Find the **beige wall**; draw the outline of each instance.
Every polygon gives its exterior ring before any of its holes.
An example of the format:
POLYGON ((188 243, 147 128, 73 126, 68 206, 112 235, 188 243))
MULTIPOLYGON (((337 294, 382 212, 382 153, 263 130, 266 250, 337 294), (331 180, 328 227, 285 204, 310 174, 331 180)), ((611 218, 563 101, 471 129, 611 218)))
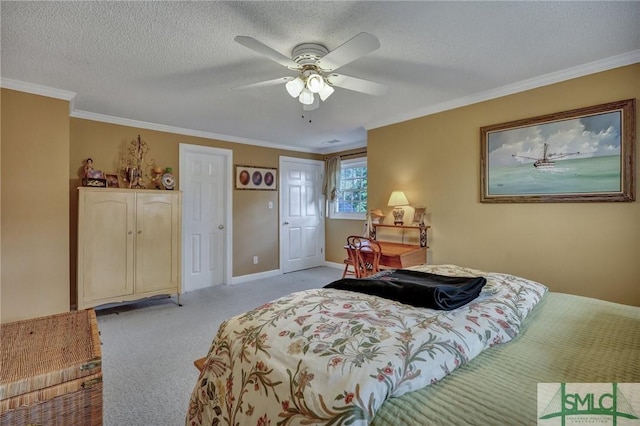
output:
MULTIPOLYGON (((80 183, 82 169, 86 158, 91 156, 95 168, 110 173, 115 173, 119 166, 120 152, 140 135, 150 148, 146 158, 149 163, 153 160, 162 167, 172 167, 177 180, 179 173, 179 144, 183 143, 229 149, 233 151, 233 163, 279 168, 279 156, 321 159, 320 155, 253 146, 223 141, 136 128, 76 118, 71 118, 70 124, 71 132, 70 139, 69 186, 72 208, 72 255, 71 260, 73 277, 75 278, 75 250, 77 214, 77 187, 80 183)), ((278 191, 251 191, 233 190, 233 269, 232 273, 234 277, 279 269, 279 260, 278 191), (254 266, 252 258, 256 254, 261 262, 254 266), (269 210, 267 206, 270 200, 276 208, 269 210)))
POLYGON ((1 207, 1 240, 0 323, 69 311, 69 199, 67 190, 69 159, 69 102, 3 89, 1 93, 1 207))
MULTIPOLYGON (((233 150, 233 163, 278 168, 280 156, 321 159, 320 155, 252 146, 202 138, 136 128, 69 117, 69 102, 10 90, 2 89, 2 196, 0 203, 2 208, 1 249, 2 256, 0 321, 5 322, 67 311, 76 301, 77 188, 80 184, 84 160, 88 157, 93 158, 95 168, 108 172, 116 172, 123 147, 140 134, 151 148, 147 158, 164 167, 172 167, 177 179, 179 172, 179 144, 183 143, 223 148, 233 150)), ((278 244, 279 238, 278 209, 266 209, 269 200, 278 206, 278 191, 233 191, 233 277, 279 269, 278 244), (253 266, 252 255, 259 255, 260 263, 253 266)))
MULTIPOLYGON (((487 270, 517 274, 546 284, 554 291, 593 297, 640 306, 640 203, 585 203, 483 204, 479 202, 480 186, 480 127, 509 121, 631 98, 640 98, 640 64, 628 66, 468 106, 369 131, 368 136, 369 200, 371 208, 380 207, 388 214, 390 208, 384 206, 392 189, 403 188, 412 204, 427 205, 428 221, 432 228, 429 234, 429 264, 451 263, 487 270)), ((637 114, 636 129, 640 129, 639 119, 637 114)))
MULTIPOLYGON (((413 205, 427 205, 427 222, 433 226, 429 234, 429 263, 455 263, 483 269, 513 273, 543 282, 553 290, 640 305, 640 204, 634 203, 504 204, 479 204, 480 145, 479 127, 617 100, 640 97, 640 64, 605 72, 369 131, 369 206, 391 213, 385 204, 392 189, 403 188, 413 205)), ((279 155, 319 159, 318 155, 258 147, 103 123, 69 117, 68 102, 10 90, 2 89, 1 118, 1 264, 0 321, 4 322, 68 310, 75 297, 76 192, 84 159, 92 156, 95 167, 110 173, 116 171, 121 148, 140 134, 150 147, 149 157, 178 174, 178 143, 184 143, 232 149, 234 163, 278 167, 279 155)), ((239 276, 278 269, 278 211, 262 209, 270 201, 277 205, 279 193, 266 191, 234 191, 233 276, 239 276), (261 263, 253 266, 250 256, 260 255, 261 263)), ((340 264, 344 257, 343 245, 347 235, 362 233, 361 221, 328 220, 326 228, 326 259, 340 264)))

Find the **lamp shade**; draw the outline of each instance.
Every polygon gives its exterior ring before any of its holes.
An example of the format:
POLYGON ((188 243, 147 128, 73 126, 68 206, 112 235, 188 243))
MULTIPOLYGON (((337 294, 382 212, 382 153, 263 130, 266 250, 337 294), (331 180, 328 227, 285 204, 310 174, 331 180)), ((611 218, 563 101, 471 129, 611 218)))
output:
POLYGON ((409 202, 406 196, 403 191, 395 190, 394 190, 391 195, 388 202, 388 206, 400 206, 409 205, 409 202))
POLYGON ((372 216, 376 217, 381 218, 385 216, 381 209, 374 209, 370 211, 371 216, 372 216))
POLYGON ((310 105, 314 103, 314 96, 312 92, 305 88, 300 94, 299 99, 300 102, 305 105, 310 105))
POLYGON ((286 83, 286 88, 289 94, 293 97, 298 97, 304 88, 304 84, 303 80, 299 77, 297 77, 297 78, 286 83))
POLYGON ((325 85, 324 80, 319 74, 315 73, 312 74, 308 76, 306 85, 307 89, 313 93, 319 93, 325 85))
POLYGON ((332 87, 328 84, 324 84, 323 88, 321 89, 319 93, 318 93, 322 101, 325 101, 334 91, 333 87, 332 87))

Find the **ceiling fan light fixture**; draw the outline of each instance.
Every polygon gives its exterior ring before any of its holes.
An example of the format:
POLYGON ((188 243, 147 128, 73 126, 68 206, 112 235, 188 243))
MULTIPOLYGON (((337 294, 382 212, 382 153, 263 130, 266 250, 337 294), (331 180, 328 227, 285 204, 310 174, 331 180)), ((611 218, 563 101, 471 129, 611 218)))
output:
POLYGON ((299 100, 301 103, 305 105, 309 105, 313 104, 314 100, 314 96, 312 92, 305 88, 305 90, 304 88, 299 96, 299 100))
POLYGON ((333 87, 328 84, 324 84, 324 86, 318 93, 319 96, 322 101, 325 101, 335 90, 333 87))
POLYGON ((317 73, 312 73, 307 77, 306 88, 313 93, 318 93, 324 88, 325 84, 323 77, 317 73))
POLYGON ((286 83, 286 88, 288 92, 291 96, 295 98, 299 96, 304 88, 305 85, 303 80, 299 77, 296 78, 286 83))
POLYGON ((372 34, 361 32, 332 51, 317 43, 303 43, 298 45, 293 49, 291 58, 283 55, 274 49, 251 37, 245 36, 237 36, 233 39, 238 43, 258 53, 287 68, 291 71, 298 71, 297 77, 288 76, 238 87, 238 89, 262 87, 277 85, 284 83, 287 91, 293 98, 297 98, 304 106, 304 111, 309 111, 319 107, 320 101, 324 101, 335 92, 335 87, 343 88, 362 93, 378 96, 384 95, 389 87, 370 81, 333 73, 335 70, 379 48, 380 44, 378 39, 372 34))

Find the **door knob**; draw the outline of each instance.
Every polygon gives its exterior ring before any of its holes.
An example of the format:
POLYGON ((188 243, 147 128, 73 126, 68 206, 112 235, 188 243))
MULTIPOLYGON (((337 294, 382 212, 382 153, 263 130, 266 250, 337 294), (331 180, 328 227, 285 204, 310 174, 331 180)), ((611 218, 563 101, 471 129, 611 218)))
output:
POLYGON ((284 225, 288 225, 290 223, 286 221, 282 224, 284 225))
POLYGON ((222 229, 220 230, 224 229, 224 226, 223 225, 219 225, 218 228, 218 229, 222 229))

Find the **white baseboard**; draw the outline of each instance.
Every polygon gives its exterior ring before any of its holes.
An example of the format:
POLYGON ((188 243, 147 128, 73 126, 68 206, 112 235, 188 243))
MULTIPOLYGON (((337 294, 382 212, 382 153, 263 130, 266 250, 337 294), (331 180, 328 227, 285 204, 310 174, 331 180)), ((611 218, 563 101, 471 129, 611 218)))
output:
POLYGON ((239 276, 231 278, 231 282, 228 284, 233 285, 255 280, 260 279, 268 278, 280 275, 282 275, 282 271, 279 269, 276 270, 266 271, 258 273, 239 276))
POLYGON ((345 265, 344 263, 340 263, 325 261, 325 266, 338 269, 344 269, 345 265))
MULTIPOLYGON (((231 278, 231 282, 228 284, 233 285, 255 280, 260 279, 269 278, 283 274, 281 270, 277 269, 278 270, 274 270, 251 274, 244 275, 231 278)), ((323 266, 339 269, 343 269, 345 265, 342 263, 331 262, 325 261, 323 266)))

